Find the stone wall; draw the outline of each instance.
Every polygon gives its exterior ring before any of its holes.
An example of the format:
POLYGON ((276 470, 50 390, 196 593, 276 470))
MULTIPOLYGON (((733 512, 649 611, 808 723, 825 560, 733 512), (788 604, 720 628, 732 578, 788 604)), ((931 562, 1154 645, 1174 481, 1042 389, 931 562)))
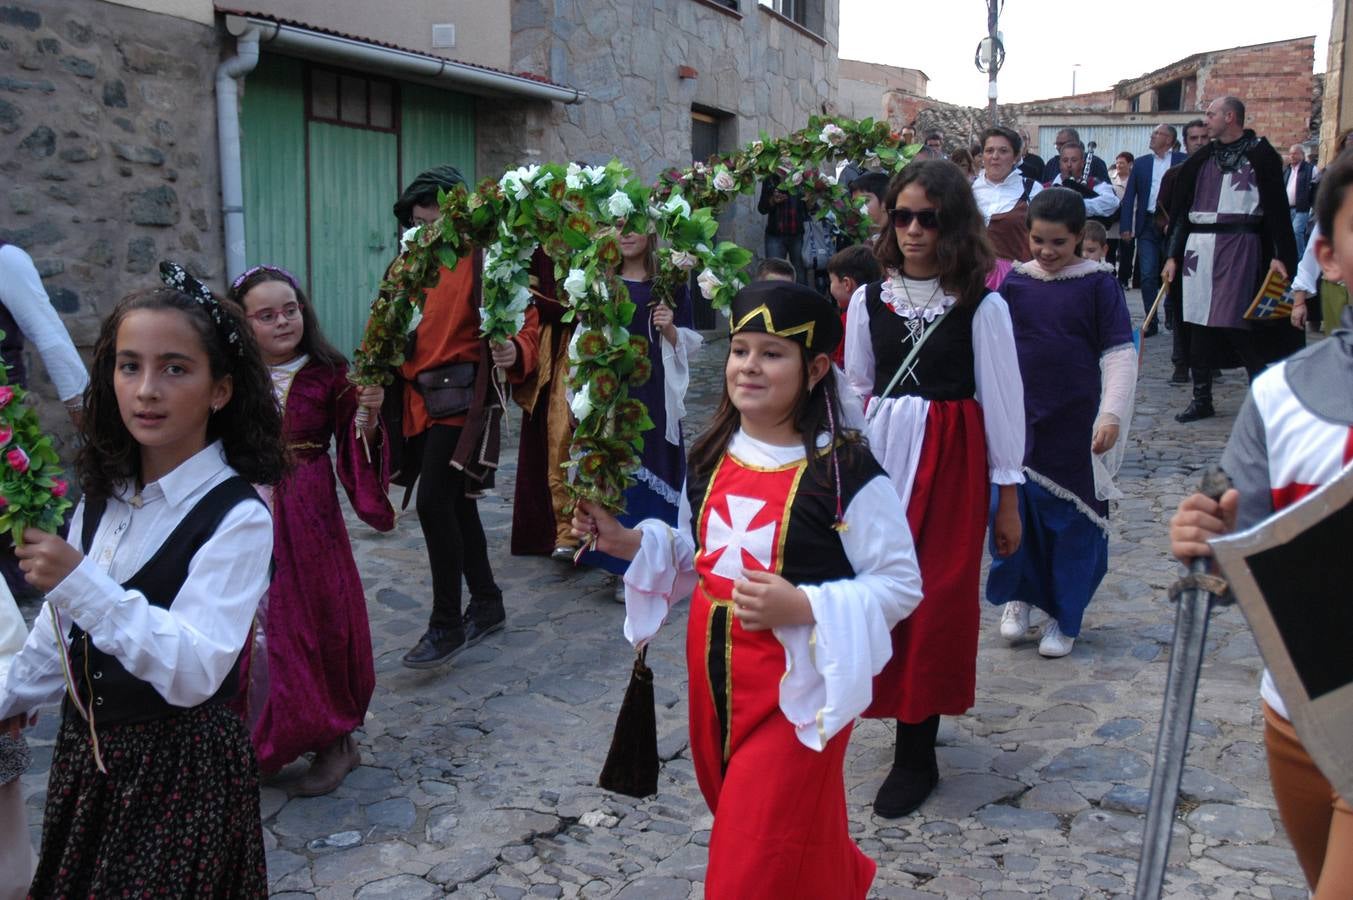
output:
MULTIPOLYGON (((808 117, 836 98, 839 0, 825 0, 823 35, 812 36, 751 0, 742 0, 736 15, 713 2, 670 0, 632 3, 627 0, 513 0, 512 70, 537 73, 588 92, 588 99, 573 106, 481 101, 478 119, 479 165, 484 176, 523 163, 574 160, 596 164, 616 156, 649 181, 667 166, 691 164, 692 106, 720 115, 720 150, 734 150, 763 133, 775 138, 805 127, 808 117)), ((727 220, 726 237, 760 251, 765 220, 755 212, 755 198, 742 198, 727 220)))
MULTIPOLYGON (((219 281, 223 269, 212 83, 219 45, 214 27, 95 0, 0 0, 0 237, 32 254, 50 297, 87 361, 101 320, 118 298, 135 289, 156 284, 155 266, 162 257, 180 258, 193 271, 219 281)), ((29 348, 32 385, 41 399, 43 424, 65 441, 71 432, 40 363, 29 348)))

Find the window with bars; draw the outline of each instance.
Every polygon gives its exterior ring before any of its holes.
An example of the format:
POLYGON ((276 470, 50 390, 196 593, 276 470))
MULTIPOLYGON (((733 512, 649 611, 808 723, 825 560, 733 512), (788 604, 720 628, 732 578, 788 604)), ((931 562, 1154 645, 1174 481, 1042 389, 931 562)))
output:
POLYGON ((312 67, 309 71, 307 90, 307 106, 310 119, 360 128, 392 132, 396 130, 396 87, 394 82, 355 73, 312 67))

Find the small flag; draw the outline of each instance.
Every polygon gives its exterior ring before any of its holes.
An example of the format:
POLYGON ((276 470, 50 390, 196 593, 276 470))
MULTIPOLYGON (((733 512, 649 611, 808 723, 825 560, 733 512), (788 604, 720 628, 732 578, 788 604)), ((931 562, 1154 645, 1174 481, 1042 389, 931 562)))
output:
POLYGON ((1243 318, 1247 320, 1260 321, 1290 317, 1293 308, 1289 280, 1279 275, 1275 271, 1270 271, 1264 283, 1243 318))

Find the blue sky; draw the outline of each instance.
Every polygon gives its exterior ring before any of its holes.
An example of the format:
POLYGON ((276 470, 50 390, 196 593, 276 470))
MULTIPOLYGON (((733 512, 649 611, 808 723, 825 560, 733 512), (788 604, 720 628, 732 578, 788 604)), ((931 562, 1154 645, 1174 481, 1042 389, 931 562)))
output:
MULTIPOLYGON (((1094 2, 1077 4, 1008 0, 999 21, 1008 57, 999 77, 999 101, 1018 102, 1071 94, 1073 69, 1077 92, 1106 89, 1119 80, 1134 77, 1199 52, 1315 34, 1315 72, 1325 71, 1333 0, 1226 0, 1184 0, 1180 2, 1141 0, 1131 3, 1094 2)), ((930 97, 980 107, 987 103, 987 77, 972 65, 976 45, 986 32, 986 4, 981 0, 841 0, 840 57, 922 69, 930 76, 930 97)))

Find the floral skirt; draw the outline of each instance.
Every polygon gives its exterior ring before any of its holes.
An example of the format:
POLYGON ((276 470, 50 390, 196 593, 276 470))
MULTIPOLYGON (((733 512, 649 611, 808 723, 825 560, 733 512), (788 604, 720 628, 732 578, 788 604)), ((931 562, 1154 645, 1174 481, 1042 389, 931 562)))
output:
POLYGON ((235 713, 216 703, 163 719, 99 729, 99 740, 107 775, 96 768, 87 726, 73 711, 64 713, 50 770, 40 858, 31 890, 32 897, 81 896, 165 896, 235 898, 267 897, 265 858, 261 830, 257 765, 245 726, 235 713))

